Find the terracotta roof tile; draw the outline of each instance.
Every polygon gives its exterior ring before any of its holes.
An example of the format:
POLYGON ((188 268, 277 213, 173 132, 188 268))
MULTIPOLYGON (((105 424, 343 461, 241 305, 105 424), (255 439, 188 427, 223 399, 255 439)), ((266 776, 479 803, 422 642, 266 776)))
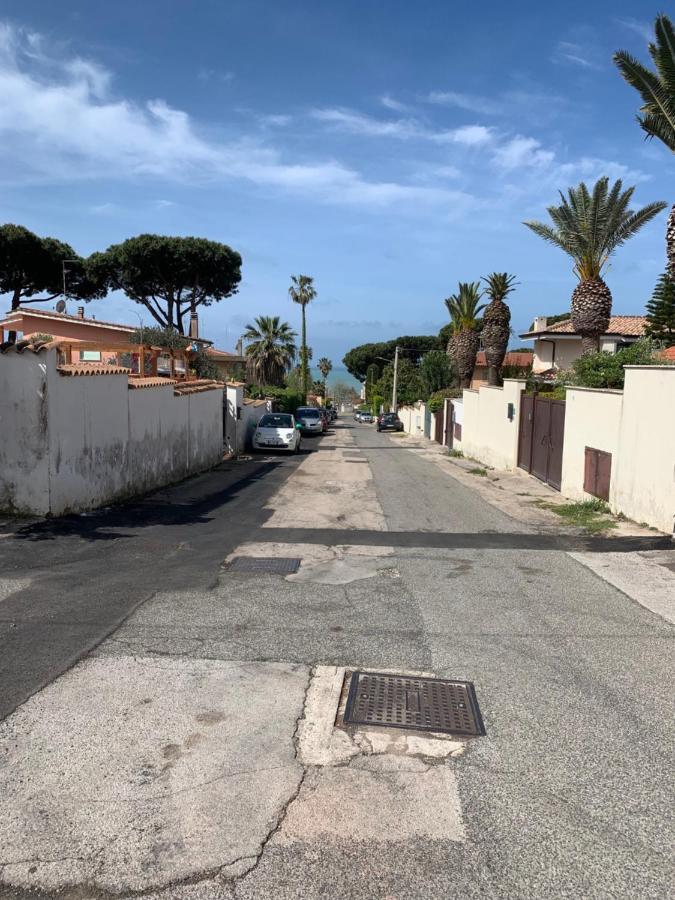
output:
POLYGON ((675 361, 675 345, 661 351, 657 354, 659 358, 670 361, 675 361))
POLYGON ((64 364, 57 366, 57 370, 61 375, 68 376, 88 376, 127 375, 131 374, 131 370, 124 367, 102 363, 94 363, 80 362, 76 363, 64 364))
MULTIPOLYGON (((618 315, 610 317, 610 321, 605 334, 610 335, 641 337, 645 332, 647 321, 645 316, 618 315)), ((538 332, 530 331, 520 335, 522 337, 535 337, 550 334, 576 334, 572 322, 568 319, 550 325, 538 332)))
MULTIPOLYGON (((522 351, 518 352, 510 351, 505 354, 503 365, 508 366, 513 366, 526 367, 532 364, 533 360, 533 351, 522 351)), ((485 351, 478 351, 476 358, 476 367, 486 367, 487 363, 485 351)))

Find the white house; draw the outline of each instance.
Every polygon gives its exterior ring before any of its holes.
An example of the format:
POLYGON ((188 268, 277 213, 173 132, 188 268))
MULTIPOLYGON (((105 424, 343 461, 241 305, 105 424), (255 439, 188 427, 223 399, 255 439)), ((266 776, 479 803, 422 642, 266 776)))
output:
MULTIPOLYGON (((575 332, 570 319, 559 321, 549 325, 545 316, 535 318, 531 331, 520 334, 520 338, 525 340, 534 339, 533 373, 539 373, 569 368, 575 359, 582 355, 582 343, 581 336, 575 332)), ((613 353, 633 343, 644 335, 647 321, 645 316, 635 316, 620 315, 611 317, 607 331, 600 339, 600 350, 613 353)))

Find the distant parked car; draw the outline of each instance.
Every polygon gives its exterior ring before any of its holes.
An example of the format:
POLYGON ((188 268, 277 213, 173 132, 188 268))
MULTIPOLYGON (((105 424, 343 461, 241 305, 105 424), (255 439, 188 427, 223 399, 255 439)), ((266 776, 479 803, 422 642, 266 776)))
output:
POLYGON ((377 424, 377 431, 385 431, 389 430, 398 432, 402 432, 404 429, 403 423, 396 413, 384 413, 379 418, 377 424))
POLYGON ((301 444, 301 435, 298 429, 293 415, 282 413, 269 413, 262 416, 256 427, 252 441, 254 449, 282 449, 291 452, 297 452, 301 444))
POLYGON ((371 413, 367 412, 362 412, 359 421, 363 423, 371 423, 375 420, 371 413))
POLYGON ((323 422, 319 409, 314 407, 301 407, 296 410, 295 419, 299 425, 302 433, 311 434, 320 434, 324 431, 323 422))

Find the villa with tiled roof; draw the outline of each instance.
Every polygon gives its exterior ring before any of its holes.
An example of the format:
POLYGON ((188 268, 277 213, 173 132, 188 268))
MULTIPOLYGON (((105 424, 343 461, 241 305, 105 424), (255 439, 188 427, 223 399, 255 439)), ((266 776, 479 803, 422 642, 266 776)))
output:
MULTIPOLYGON (((519 335, 522 340, 534 340, 532 371, 538 373, 567 369, 582 353, 582 345, 581 336, 576 332, 570 319, 555 322, 549 325, 545 316, 535 318, 531 329, 519 335)), ((625 315, 616 315, 611 317, 606 333, 600 337, 600 349, 605 352, 614 353, 636 341, 645 334, 647 320, 645 316, 625 315)))

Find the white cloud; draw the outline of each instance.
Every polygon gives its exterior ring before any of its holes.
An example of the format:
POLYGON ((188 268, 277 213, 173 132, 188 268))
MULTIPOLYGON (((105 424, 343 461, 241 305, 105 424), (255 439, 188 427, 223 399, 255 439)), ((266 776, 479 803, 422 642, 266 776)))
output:
POLYGON ((636 34, 647 43, 654 41, 654 32, 653 27, 649 22, 638 20, 632 17, 619 17, 615 19, 618 24, 636 34))
POLYGON ((207 82, 212 81, 223 83, 229 83, 233 81, 235 77, 234 73, 230 71, 226 71, 205 67, 201 67, 198 71, 197 76, 199 80, 207 82))
POLYGON ((555 158, 554 152, 543 148, 540 142, 534 138, 518 135, 495 149, 494 154, 494 160, 498 167, 508 171, 526 168, 545 168, 551 165, 555 158))
POLYGON ((380 103, 386 108, 392 111, 399 112, 406 112, 409 107, 405 104, 388 95, 387 93, 380 98, 380 103))
POLYGON ((479 96, 451 91, 432 91, 425 98, 426 102, 431 104, 458 108, 481 114, 492 115, 502 112, 502 104, 493 100, 479 96))
POLYGON ((399 203, 429 207, 466 206, 472 198, 460 192, 392 181, 368 181, 356 171, 335 160, 287 162, 279 151, 251 138, 227 143, 204 138, 188 114, 159 99, 138 103, 112 95, 112 74, 92 61, 49 56, 41 39, 6 24, 0 27, 0 169, 4 182, 14 184, 19 180, 42 181, 149 177, 188 182, 240 179, 262 187, 305 193, 324 202, 351 204, 376 209, 399 203))
POLYGON ((595 55, 596 51, 590 47, 577 43, 565 41, 559 41, 554 52, 553 61, 571 63, 582 68, 594 70, 600 70, 604 67, 596 61, 595 55))
POLYGON ((388 137, 403 140, 421 140, 444 144, 453 143, 474 146, 486 144, 492 140, 491 128, 480 125, 470 125, 448 130, 433 130, 414 119, 380 119, 350 110, 338 108, 313 109, 311 116, 315 119, 333 126, 339 130, 352 134, 375 137, 388 137))

